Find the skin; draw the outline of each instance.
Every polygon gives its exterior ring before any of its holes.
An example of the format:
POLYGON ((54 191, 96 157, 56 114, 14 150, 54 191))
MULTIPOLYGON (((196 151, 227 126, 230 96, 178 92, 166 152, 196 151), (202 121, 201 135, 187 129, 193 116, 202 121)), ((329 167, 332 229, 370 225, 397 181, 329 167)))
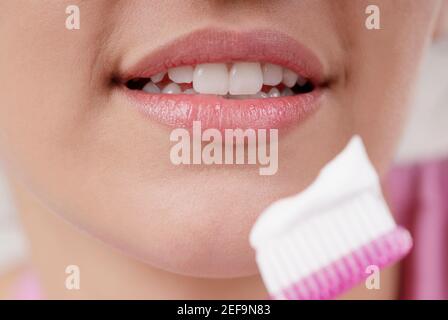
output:
MULTIPOLYGON (((382 31, 369 31, 364 26, 368 1, 246 1, 72 1, 36 1, 17 0, 0 2, 0 36, 2 43, 0 54, 0 155, 15 194, 17 203, 31 246, 33 266, 39 275, 48 298, 262 298, 266 296, 254 262, 254 254, 247 241, 249 230, 260 212, 274 200, 303 190, 317 174, 318 170, 340 150, 354 133, 362 135, 372 161, 382 176, 387 172, 406 116, 407 106, 421 59, 434 33, 442 2, 438 0, 380 0, 382 31), (320 110, 301 125, 280 136, 279 145, 279 170, 275 176, 258 176, 258 168, 238 167, 174 167, 169 160, 169 129, 141 117, 117 92, 121 89, 113 85, 111 81, 119 66, 135 52, 149 52, 186 32, 211 25, 235 30, 267 27, 287 33, 314 51, 323 63, 325 74, 332 81, 322 100, 320 110), (64 290, 65 266, 77 264, 82 269, 82 290, 76 292, 64 290), (75 3, 81 8, 81 30, 69 32, 65 27, 65 7, 75 3)), ((385 299, 396 296, 397 269, 389 269, 384 273, 391 284, 381 291, 385 299)), ((352 293, 359 298, 379 298, 376 294, 361 289, 352 293)))

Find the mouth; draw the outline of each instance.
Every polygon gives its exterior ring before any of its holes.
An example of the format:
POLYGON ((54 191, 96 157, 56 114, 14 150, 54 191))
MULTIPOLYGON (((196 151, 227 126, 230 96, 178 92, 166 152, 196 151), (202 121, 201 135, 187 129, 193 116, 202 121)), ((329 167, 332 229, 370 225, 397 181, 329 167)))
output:
POLYGON ((327 83, 324 78, 321 63, 315 54, 294 39, 282 33, 268 30, 260 30, 245 32, 207 29, 196 31, 180 38, 139 59, 137 63, 128 67, 123 67, 116 81, 131 103, 146 117, 167 126, 179 128, 191 128, 194 121, 200 121, 203 128, 225 129, 230 128, 252 129, 269 128, 284 128, 301 122, 317 108, 319 99, 327 83))

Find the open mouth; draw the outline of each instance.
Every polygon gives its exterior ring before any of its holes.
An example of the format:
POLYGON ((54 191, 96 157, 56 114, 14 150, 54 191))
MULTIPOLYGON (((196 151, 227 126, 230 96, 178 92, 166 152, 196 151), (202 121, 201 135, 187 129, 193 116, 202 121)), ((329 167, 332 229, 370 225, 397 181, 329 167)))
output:
POLYGON ((172 127, 191 127, 194 121, 200 121, 203 128, 255 128, 281 128, 304 120, 306 115, 315 110, 325 84, 321 63, 311 51, 287 35, 269 30, 261 30, 242 32, 223 30, 206 29, 194 32, 178 39, 139 59, 138 63, 123 66, 119 82, 126 95, 132 102, 146 117, 172 127))
POLYGON ((175 67, 158 73, 148 78, 137 78, 129 80, 126 84, 127 88, 133 90, 141 90, 149 94, 206 94, 220 96, 227 99, 252 99, 275 98, 312 92, 314 86, 309 80, 289 69, 275 64, 254 62, 235 62, 233 63, 208 63, 191 66, 185 66, 175 67))

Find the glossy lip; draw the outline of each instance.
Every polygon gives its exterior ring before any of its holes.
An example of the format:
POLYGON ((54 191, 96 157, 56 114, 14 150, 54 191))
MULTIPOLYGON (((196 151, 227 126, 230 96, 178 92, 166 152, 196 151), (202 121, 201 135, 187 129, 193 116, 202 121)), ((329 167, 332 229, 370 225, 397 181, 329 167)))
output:
POLYGON ((244 128, 283 128, 299 122, 316 109, 318 100, 322 92, 323 78, 322 65, 317 57, 309 50, 292 38, 282 33, 270 30, 259 30, 244 32, 215 29, 199 30, 179 38, 144 57, 132 67, 124 69, 119 77, 121 84, 133 78, 148 78, 157 73, 177 66, 213 62, 253 61, 277 64, 290 69, 311 81, 315 87, 312 92, 293 96, 274 98, 234 100, 212 95, 162 94, 149 94, 139 90, 130 90, 124 87, 126 95, 137 108, 146 116, 151 119, 172 127, 191 127, 194 121, 200 121, 203 128, 244 128))

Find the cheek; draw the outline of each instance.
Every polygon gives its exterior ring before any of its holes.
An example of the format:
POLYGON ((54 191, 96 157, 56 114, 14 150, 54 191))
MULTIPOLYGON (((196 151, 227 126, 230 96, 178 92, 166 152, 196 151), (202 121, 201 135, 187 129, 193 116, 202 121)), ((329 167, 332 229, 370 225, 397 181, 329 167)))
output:
MULTIPOLYGON (((383 2, 378 3, 381 9, 381 30, 369 30, 361 27, 357 33, 351 33, 351 38, 346 42, 345 55, 345 66, 346 70, 344 78, 334 89, 334 94, 342 111, 346 113, 346 121, 353 131, 362 134, 368 147, 369 153, 375 165, 383 176, 386 172, 392 159, 404 124, 407 118, 408 108, 412 98, 421 60, 429 43, 435 4, 422 7, 422 2, 416 1, 383 2)), ((363 26, 363 20, 354 21, 358 25, 363 26)), ((345 28, 354 28, 354 25, 349 25, 345 28)))
POLYGON ((60 157, 61 151, 75 131, 81 131, 82 118, 95 110, 94 106, 99 95, 93 95, 95 91, 101 93, 100 88, 91 87, 92 73, 91 67, 98 53, 90 46, 94 40, 91 27, 77 33, 71 32, 65 28, 65 1, 44 5, 29 5, 12 4, 6 5, 6 12, 0 33, 2 40, 2 50, 0 50, 0 84, 2 101, 0 120, 3 134, 0 138, 4 150, 11 149, 11 154, 17 154, 25 162, 45 172, 52 163, 60 157))
MULTIPOLYGON (((59 23, 44 25, 35 32, 27 32, 27 27, 20 27, 13 33, 5 33, 5 46, 0 53, 0 68, 3 72, 0 81, 2 104, 0 111, 0 146, 3 160, 12 178, 24 185, 58 215, 85 231, 147 262, 168 270, 195 275, 226 276, 253 274, 256 269, 247 239, 254 215, 264 206, 247 204, 247 196, 241 190, 246 186, 234 187, 227 199, 222 198, 223 185, 206 186, 200 172, 174 169, 169 159, 170 144, 169 132, 145 121, 136 113, 128 111, 128 106, 116 102, 111 95, 105 73, 91 66, 108 64, 96 52, 94 31, 84 27, 75 36, 62 30, 59 23), (221 200, 203 201, 206 196, 221 200), (24 48, 26 42, 32 49, 24 48), (224 209, 222 203, 230 203, 224 209)), ((229 181, 229 186, 241 186, 240 177, 229 181)), ((226 173, 215 176, 216 181, 225 181, 226 173)))

